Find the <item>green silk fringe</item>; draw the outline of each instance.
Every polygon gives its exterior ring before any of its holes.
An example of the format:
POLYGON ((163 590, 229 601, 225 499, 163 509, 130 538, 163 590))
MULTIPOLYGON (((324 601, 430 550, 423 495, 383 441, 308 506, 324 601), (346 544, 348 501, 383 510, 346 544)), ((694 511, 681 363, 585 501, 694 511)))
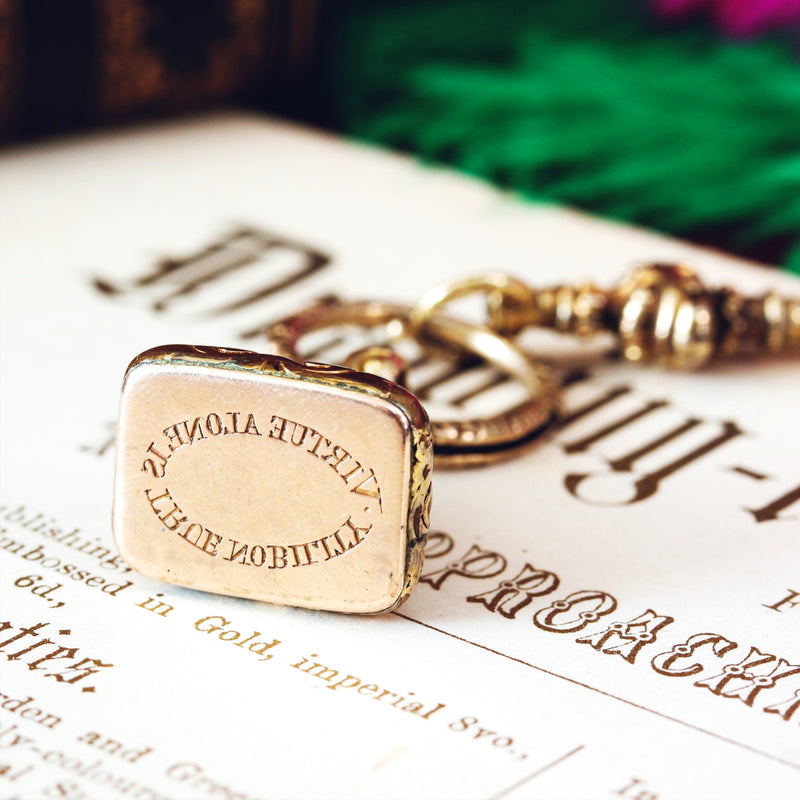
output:
POLYGON ((750 255, 776 260, 800 274, 800 61, 790 42, 775 38, 748 42, 725 41, 708 28, 669 28, 651 17, 644 3, 629 0, 561 0, 557 2, 468 0, 435 2, 372 2, 352 2, 341 26, 336 50, 334 92, 342 129, 354 136, 419 154, 425 160, 450 164, 538 200, 557 201, 750 255))

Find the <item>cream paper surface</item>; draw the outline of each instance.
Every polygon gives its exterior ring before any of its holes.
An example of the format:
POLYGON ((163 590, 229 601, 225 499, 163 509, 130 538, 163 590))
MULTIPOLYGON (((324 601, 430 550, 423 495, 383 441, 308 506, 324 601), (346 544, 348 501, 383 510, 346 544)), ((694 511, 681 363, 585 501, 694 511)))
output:
POLYGON ((528 205, 469 179, 281 123, 236 114, 12 150, 3 157, 0 202, 2 285, 2 415, 0 787, 4 798, 442 798, 796 798, 800 796, 800 492, 798 470, 800 371, 796 362, 747 363, 685 376, 602 364, 566 392, 566 414, 585 409, 525 456, 492 468, 435 474, 431 540, 422 583, 397 614, 363 618, 277 607, 177 588, 137 575, 115 558, 110 525, 114 424, 123 369, 136 353, 161 343, 188 343, 260 348, 259 338, 243 335, 323 294, 412 302, 435 282, 501 269, 540 285, 590 279, 609 286, 640 261, 689 260, 711 285, 726 282, 753 293, 770 287, 800 295, 797 280, 672 240, 556 208, 528 205), (187 279, 231 263, 231 247, 241 249, 244 266, 187 288, 187 279), (179 261, 226 240, 199 265, 179 261), (280 280, 305 269, 306 276, 277 289, 280 280))

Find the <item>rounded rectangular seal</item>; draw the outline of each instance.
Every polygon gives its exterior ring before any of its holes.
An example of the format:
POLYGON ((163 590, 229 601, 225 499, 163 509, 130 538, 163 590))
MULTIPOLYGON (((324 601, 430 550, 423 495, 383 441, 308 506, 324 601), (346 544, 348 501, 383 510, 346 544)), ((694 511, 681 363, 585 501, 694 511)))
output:
POLYGON ((282 604, 350 613, 381 613, 397 607, 412 589, 420 573, 429 515, 433 443, 427 414, 413 395, 392 382, 341 367, 307 363, 241 350, 174 345, 147 350, 131 362, 123 383, 118 429, 113 524, 118 547, 126 562, 145 575, 191 588, 282 604))

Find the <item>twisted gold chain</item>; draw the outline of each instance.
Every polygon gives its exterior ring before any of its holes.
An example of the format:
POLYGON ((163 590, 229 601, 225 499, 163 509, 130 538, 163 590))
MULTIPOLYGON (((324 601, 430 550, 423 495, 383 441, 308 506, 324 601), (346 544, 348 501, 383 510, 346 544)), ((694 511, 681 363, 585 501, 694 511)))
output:
POLYGON ((529 326, 543 327, 585 338, 606 331, 617 336, 622 357, 635 363, 653 363, 676 369, 695 370, 722 356, 800 354, 800 298, 786 298, 772 291, 752 298, 728 287, 708 289, 691 269, 683 265, 653 264, 636 269, 612 289, 602 289, 591 283, 534 288, 506 275, 495 274, 434 288, 423 297, 414 312, 414 319, 420 328, 451 300, 473 293, 482 293, 486 296, 489 326, 502 336, 513 337, 529 326))

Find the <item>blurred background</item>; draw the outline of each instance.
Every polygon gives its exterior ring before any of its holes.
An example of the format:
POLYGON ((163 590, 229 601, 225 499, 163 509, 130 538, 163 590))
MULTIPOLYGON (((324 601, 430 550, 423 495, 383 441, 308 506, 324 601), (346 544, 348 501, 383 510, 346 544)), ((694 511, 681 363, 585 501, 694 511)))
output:
POLYGON ((256 109, 413 154, 426 161, 451 165, 536 201, 563 202, 594 213, 639 224, 800 273, 800 0, 562 0, 558 2, 445 0, 0 0, 0 138, 8 147, 28 140, 223 107, 256 109))

